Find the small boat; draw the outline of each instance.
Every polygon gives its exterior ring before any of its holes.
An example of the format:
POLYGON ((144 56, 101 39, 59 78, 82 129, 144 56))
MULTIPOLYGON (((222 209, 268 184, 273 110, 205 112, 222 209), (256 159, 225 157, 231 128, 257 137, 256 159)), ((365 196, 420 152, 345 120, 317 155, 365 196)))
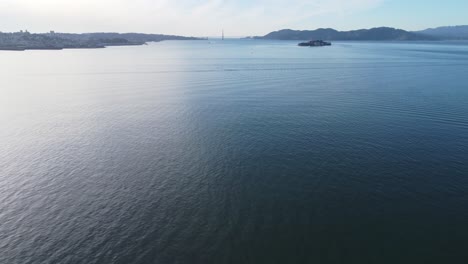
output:
POLYGON ((312 40, 307 42, 299 43, 298 46, 305 47, 315 47, 326 46, 330 46, 333 45, 329 42, 328 42, 321 40, 312 40))

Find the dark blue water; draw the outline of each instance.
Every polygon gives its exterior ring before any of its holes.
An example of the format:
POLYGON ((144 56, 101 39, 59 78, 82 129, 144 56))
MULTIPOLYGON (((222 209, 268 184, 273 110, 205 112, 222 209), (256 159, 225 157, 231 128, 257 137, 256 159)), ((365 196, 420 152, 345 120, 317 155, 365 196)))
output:
POLYGON ((244 41, 163 42, 141 47, 117 47, 99 50, 0 52, 0 263, 269 263, 465 263, 468 258, 468 70, 468 43, 336 43, 330 48, 298 48, 294 42, 244 41))

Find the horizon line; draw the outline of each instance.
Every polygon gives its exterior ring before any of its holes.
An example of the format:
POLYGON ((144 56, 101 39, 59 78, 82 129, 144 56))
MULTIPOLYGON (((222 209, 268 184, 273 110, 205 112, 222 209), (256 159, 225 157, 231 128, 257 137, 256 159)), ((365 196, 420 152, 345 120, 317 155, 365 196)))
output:
MULTIPOLYGON (((0 33, 17 33, 26 32, 34 34, 48 34, 52 33, 63 34, 84 34, 105 33, 128 34, 152 34, 156 35, 177 36, 189 37, 204 38, 219 38, 219 36, 193 35, 192 36, 184 35, 179 35, 172 33, 153 33, 134 31, 124 31, 120 32, 116 31, 106 31, 80 32, 72 31, 68 32, 51 30, 44 32, 33 32, 26 30, 13 31, 7 32, 0 30, 0 33)), ((346 30, 342 30, 331 27, 321 27, 313 29, 303 29, 283 28, 274 30, 267 33, 266 34, 273 32, 284 30, 305 31, 312 31, 322 29, 330 29, 343 32, 350 31, 361 30, 365 30, 379 28, 390 28, 404 30, 408 32, 415 32, 433 29, 447 27, 454 27, 467 26, 468 28, 468 23, 466 24, 452 25, 444 26, 430 27, 417 30, 408 30, 403 28, 388 26, 377 26, 362 28, 352 29, 346 30)), ((239 38, 260 36, 262 35, 239 35, 237 36, 225 36, 225 38, 239 38)))

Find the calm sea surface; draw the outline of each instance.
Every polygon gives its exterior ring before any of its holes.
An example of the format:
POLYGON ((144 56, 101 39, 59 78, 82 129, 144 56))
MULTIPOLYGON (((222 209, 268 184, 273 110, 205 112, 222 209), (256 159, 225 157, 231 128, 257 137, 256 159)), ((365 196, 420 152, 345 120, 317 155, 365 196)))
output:
POLYGON ((341 42, 325 48, 298 48, 294 42, 229 40, 221 41, 169 41, 137 47, 119 47, 91 50, 0 52, 0 263, 121 263, 204 264, 243 263, 466 263, 468 254, 468 43, 397 43, 341 42))

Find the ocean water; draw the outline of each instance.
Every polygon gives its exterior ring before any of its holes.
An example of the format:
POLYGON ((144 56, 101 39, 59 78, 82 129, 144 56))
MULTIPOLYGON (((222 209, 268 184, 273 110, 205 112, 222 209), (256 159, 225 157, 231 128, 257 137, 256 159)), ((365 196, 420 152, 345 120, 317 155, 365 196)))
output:
POLYGON ((0 263, 163 263, 254 263, 466 263, 468 254, 468 42, 421 42, 407 43, 337 42, 330 48, 298 48, 295 42, 243 40, 169 41, 137 47, 119 47, 91 50, 0 52, 0 263))

